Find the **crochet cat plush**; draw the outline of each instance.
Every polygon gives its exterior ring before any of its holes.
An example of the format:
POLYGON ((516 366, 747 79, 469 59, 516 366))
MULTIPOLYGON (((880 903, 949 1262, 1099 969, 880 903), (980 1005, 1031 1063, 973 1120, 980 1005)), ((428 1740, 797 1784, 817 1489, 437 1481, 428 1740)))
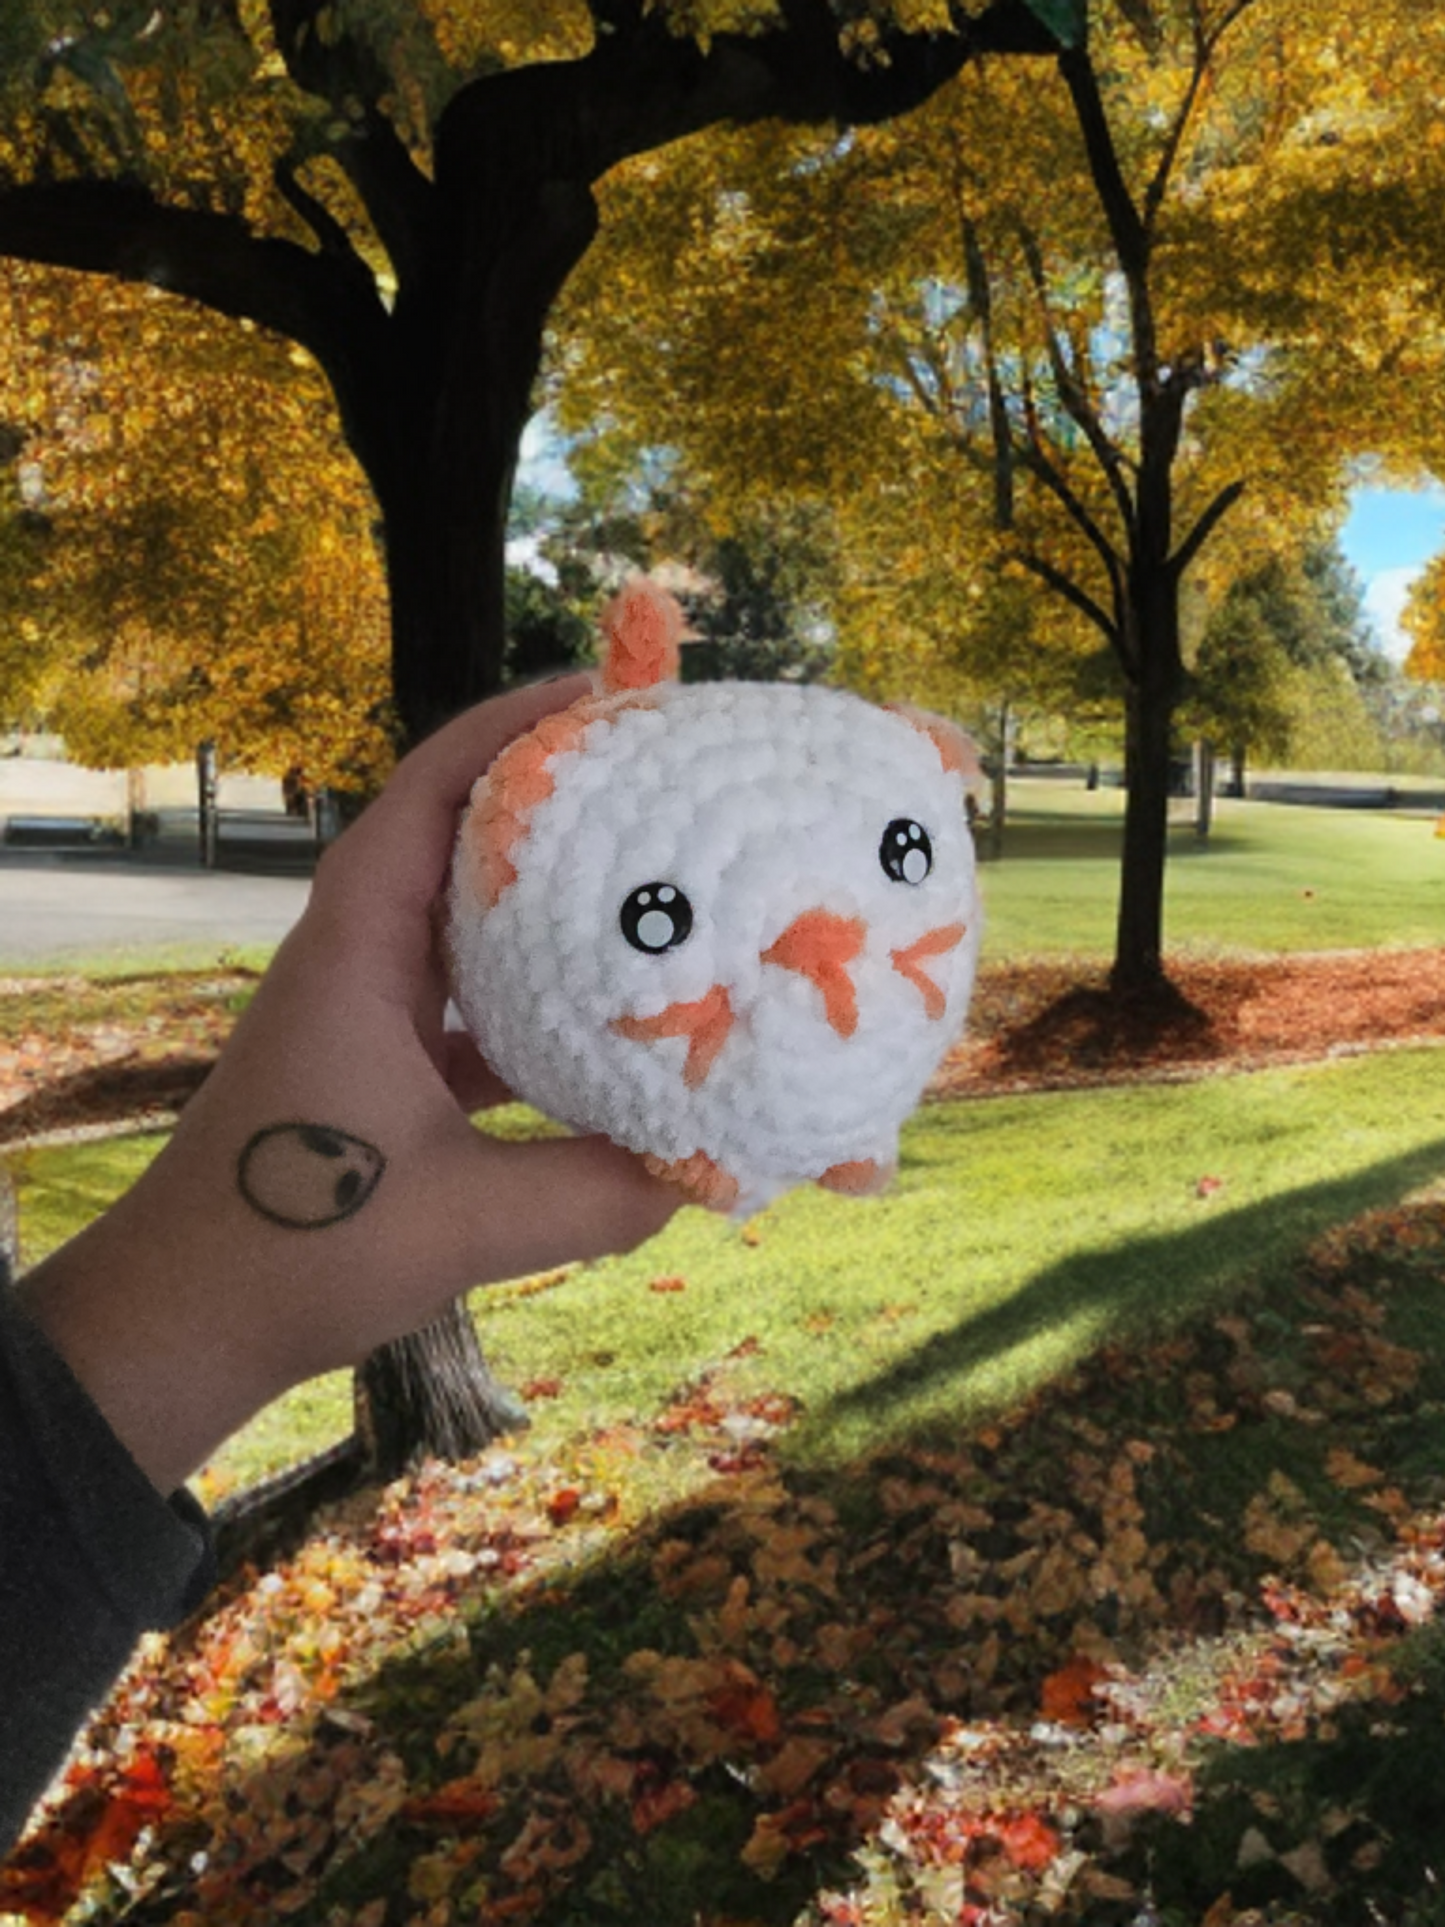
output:
POLYGON ((980 916, 963 788, 977 769, 971 743, 950 723, 922 712, 880 708, 847 691, 814 685, 676 682, 682 612, 664 591, 643 580, 624 590, 602 618, 607 647, 599 693, 545 719, 504 751, 476 784, 459 832, 449 896, 448 950, 454 998, 484 1057, 516 1094, 571 1126, 612 1136, 706 1205, 744 1215, 800 1181, 858 1194, 883 1188, 896 1164, 899 1127, 962 1026, 975 972, 980 916))

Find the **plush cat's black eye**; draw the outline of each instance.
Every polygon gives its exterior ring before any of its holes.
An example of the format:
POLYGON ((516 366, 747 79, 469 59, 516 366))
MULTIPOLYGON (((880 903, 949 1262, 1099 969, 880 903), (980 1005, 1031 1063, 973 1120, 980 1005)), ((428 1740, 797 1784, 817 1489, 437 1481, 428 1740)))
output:
POLYGON ((879 846, 879 860, 886 874, 893 880, 913 885, 920 884, 931 872, 933 861, 931 841, 926 831, 913 819, 897 818, 888 824, 879 846))
POLYGON ((692 929, 693 913, 688 899, 676 886, 663 882, 653 882, 640 887, 628 896, 621 908, 620 923, 624 937, 631 946, 647 954, 658 954, 684 943, 692 929))

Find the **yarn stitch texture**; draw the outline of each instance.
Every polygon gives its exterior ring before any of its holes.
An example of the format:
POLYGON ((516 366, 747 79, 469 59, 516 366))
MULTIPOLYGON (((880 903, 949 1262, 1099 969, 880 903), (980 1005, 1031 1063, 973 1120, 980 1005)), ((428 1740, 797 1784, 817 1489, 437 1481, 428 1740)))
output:
MULTIPOLYGON (((814 685, 657 682, 641 688, 616 688, 549 719, 502 754, 476 784, 459 835, 449 894, 447 944, 454 1000, 485 1058, 518 1096, 575 1129, 606 1133, 676 1179, 698 1201, 746 1215, 793 1185, 811 1181, 854 1194, 882 1188, 897 1163, 899 1129, 965 1022, 982 922, 964 796, 969 747, 951 726, 922 714, 880 708, 847 691, 814 685)), ((616 660, 618 632, 652 638, 675 619, 647 584, 631 591, 648 627, 614 609, 605 620, 616 660)), ((653 668, 659 651, 632 651, 653 668)))

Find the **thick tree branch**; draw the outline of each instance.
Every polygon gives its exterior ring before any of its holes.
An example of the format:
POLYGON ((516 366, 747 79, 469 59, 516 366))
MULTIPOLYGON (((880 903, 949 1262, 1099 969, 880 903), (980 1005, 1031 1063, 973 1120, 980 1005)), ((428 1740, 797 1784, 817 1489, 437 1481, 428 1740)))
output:
POLYGON ((459 90, 441 117, 437 141, 439 177, 469 170, 479 156, 503 145, 506 129, 524 129, 526 142, 512 154, 513 168, 536 177, 594 181, 620 161, 722 122, 749 124, 772 118, 803 124, 863 125, 883 121, 922 103, 971 58, 986 51, 1049 55, 1058 45, 1023 0, 998 0, 977 19, 963 16, 950 34, 887 33, 873 63, 864 66, 839 44, 837 17, 827 0, 782 0, 783 26, 757 35, 717 34, 704 51, 694 40, 671 33, 661 12, 615 0, 593 11, 605 27, 588 56, 481 77, 459 90))
POLYGON ((1131 285, 1147 273, 1150 238, 1125 180, 1088 47, 1084 46, 1064 50, 1058 57, 1059 71, 1069 91, 1085 147, 1092 176, 1120 267, 1131 285))
POLYGON ((433 216, 434 189, 383 111, 372 105, 334 150, 336 158, 363 202, 400 283, 408 280, 420 269, 433 216))
POLYGON ((1243 480, 1235 480, 1219 491, 1197 520, 1184 541, 1169 562, 1169 567, 1176 581, 1183 576, 1219 522, 1243 493, 1246 485, 1243 480))
POLYGON ((386 317, 369 273, 352 257, 313 253, 291 242, 261 237, 236 218, 159 204, 145 188, 123 183, 90 181, 21 186, 0 194, 0 253, 39 264, 106 274, 182 294, 230 317, 250 319, 305 346, 328 368, 378 342, 386 317))

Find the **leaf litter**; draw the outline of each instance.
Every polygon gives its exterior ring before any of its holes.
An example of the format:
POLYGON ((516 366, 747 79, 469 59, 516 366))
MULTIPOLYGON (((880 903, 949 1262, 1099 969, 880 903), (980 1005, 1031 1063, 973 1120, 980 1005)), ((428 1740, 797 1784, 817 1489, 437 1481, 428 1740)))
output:
MULTIPOLYGON (((175 1636, 147 1639, 0 1875, 0 1918, 181 1924, 292 1920, 340 1927, 512 1923, 710 1927, 1093 1922, 1102 1927, 1359 1927, 1428 1922, 1445 1863, 1445 1803, 1430 1767, 1445 1716, 1445 1373, 1436 1361, 1445 1207, 1435 1195, 1337 1230, 1272 1291, 1156 1344, 1106 1350, 1025 1407, 956 1437, 934 1433, 865 1463, 820 1473, 789 1458, 793 1395, 740 1390, 728 1357, 697 1373, 650 1421, 614 1426, 564 1448, 529 1438, 333 1508, 295 1559, 232 1584, 175 1636)), ((1202 1024, 1131 1034, 1066 993, 1078 970, 1003 969, 983 979, 974 1033, 939 1080, 939 1094, 1218 1068, 1441 1034, 1443 952, 1176 968, 1202 1024)), ((0 1097, 9 1125, 87 1120, 123 1101, 125 1075, 102 1100, 87 1070, 169 1063, 172 1013, 114 1009, 47 1046, 13 1022, 0 1045, 0 1097)), ((228 977, 188 988, 203 1063, 247 986, 228 977)))
POLYGON ((296 1558, 235 1584, 176 1636, 148 1639, 0 1878, 0 1908, 26 1921, 313 1922, 332 1927, 645 1920, 649 1927, 1087 1922, 1115 1927, 1410 1922, 1438 1876, 1445 1804, 1428 1761, 1444 1716, 1445 1370, 1429 1347, 1445 1263, 1445 1199, 1435 1194, 1329 1234, 1283 1282, 1163 1341, 1105 1351, 1028 1404, 966 1434, 923 1436, 861 1464, 825 1470, 790 1458, 791 1395, 740 1390, 740 1360, 725 1358, 681 1386, 650 1424, 611 1427, 565 1449, 522 1441, 458 1466, 435 1465, 330 1512, 296 1558))

